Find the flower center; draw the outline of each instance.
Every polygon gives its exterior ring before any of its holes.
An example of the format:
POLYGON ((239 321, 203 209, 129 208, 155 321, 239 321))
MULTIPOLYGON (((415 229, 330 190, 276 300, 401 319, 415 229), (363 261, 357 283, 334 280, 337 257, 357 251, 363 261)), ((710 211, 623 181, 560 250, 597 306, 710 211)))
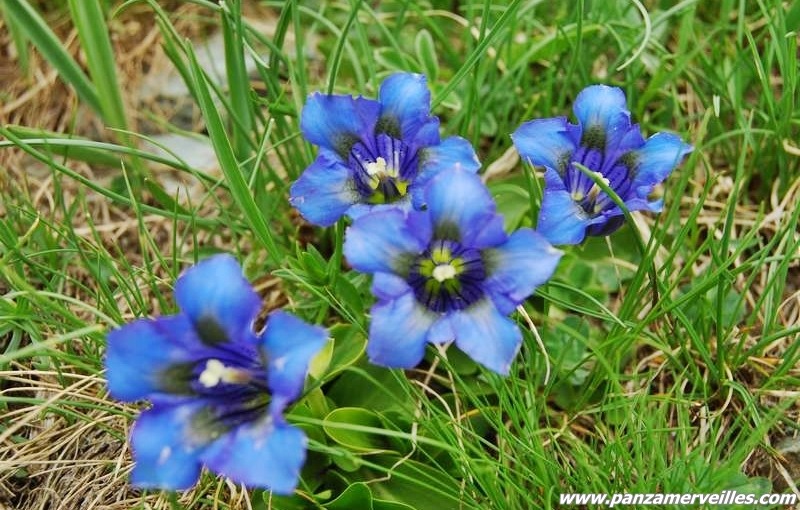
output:
POLYGON ((432 274, 433 278, 440 282, 440 283, 453 278, 458 275, 458 271, 452 264, 448 264, 444 264, 438 265, 433 269, 432 274))
POLYGON ((389 168, 385 159, 379 156, 375 162, 368 163, 366 166, 366 170, 369 176, 374 180, 378 180, 388 178, 398 178, 398 170, 393 167, 389 168))
POLYGON ((376 136, 372 147, 360 142, 355 143, 350 150, 349 164, 363 203, 376 204, 393 203, 406 196, 410 181, 416 176, 418 164, 416 152, 411 153, 408 146, 400 140, 391 137, 386 134, 382 133, 376 136))
POLYGON ((441 313, 464 309, 482 297, 484 293, 482 283, 486 276, 479 250, 464 247, 455 241, 445 240, 436 240, 413 264, 409 273, 408 281, 413 290, 418 301, 432 311, 441 313))
POLYGON ((247 383, 251 380, 251 376, 247 371, 227 366, 217 359, 208 359, 204 370, 199 374, 198 379, 201 385, 208 389, 216 386, 221 382, 232 384, 243 384, 247 383))
POLYGON ((267 386, 266 379, 258 376, 267 369, 260 363, 244 366, 222 359, 212 358, 198 361, 194 366, 191 386, 195 394, 203 399, 206 404, 195 412, 187 424, 186 434, 193 444, 202 445, 207 444, 228 431, 244 423, 255 421, 264 418, 271 398, 267 386))
MULTIPOLYGON (((573 154, 572 163, 577 163, 589 169, 594 176, 601 180, 615 192, 621 199, 626 200, 631 187, 631 171, 624 155, 609 161, 606 154, 600 149, 581 147, 573 154)), ((563 176, 564 182, 572 198, 589 216, 595 216, 614 206, 614 202, 591 177, 573 164, 569 164, 563 176)))

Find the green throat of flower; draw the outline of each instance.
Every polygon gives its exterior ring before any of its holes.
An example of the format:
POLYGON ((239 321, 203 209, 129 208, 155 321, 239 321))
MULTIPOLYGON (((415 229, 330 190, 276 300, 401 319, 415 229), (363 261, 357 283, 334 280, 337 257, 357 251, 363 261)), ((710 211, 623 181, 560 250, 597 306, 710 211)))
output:
POLYGON ((462 286, 458 278, 464 271, 465 266, 463 258, 454 257, 450 249, 446 246, 439 246, 432 250, 429 257, 424 258, 419 264, 419 274, 426 279, 425 286, 425 291, 430 294, 434 295, 438 295, 444 292, 451 293, 457 293, 462 286))

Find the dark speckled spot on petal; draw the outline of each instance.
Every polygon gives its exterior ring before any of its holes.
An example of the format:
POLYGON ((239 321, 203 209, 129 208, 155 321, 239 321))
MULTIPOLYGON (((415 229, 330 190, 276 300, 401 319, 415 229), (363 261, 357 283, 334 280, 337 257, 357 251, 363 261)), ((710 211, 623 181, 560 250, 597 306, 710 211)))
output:
POLYGON ((436 239, 442 240, 461 241, 461 234, 458 226, 456 223, 448 221, 444 221, 436 223, 433 238, 436 239))
POLYGON ((203 407, 192 416, 188 424, 187 437, 193 445, 200 446, 207 445, 230 430, 230 426, 220 419, 217 413, 213 407, 203 407))
POLYGON ((229 340, 228 336, 219 322, 214 318, 208 315, 203 315, 195 324, 195 329, 199 337, 203 343, 210 346, 213 346, 230 341, 229 340))
POLYGON ((599 126, 591 126, 583 132, 583 135, 581 141, 582 146, 592 149, 604 150, 606 143, 606 134, 604 129, 599 126))
POLYGON ((346 133, 337 136, 334 145, 336 152, 346 161, 353 146, 359 141, 359 137, 354 134, 346 133))
POLYGON ((192 388, 191 384, 193 376, 193 372, 195 365, 194 361, 185 363, 177 363, 169 366, 163 370, 158 375, 158 387, 166 393, 176 395, 194 395, 195 393, 192 388))
POLYGON ((391 115, 382 115, 378 121, 375 130, 376 135, 378 134, 385 133, 390 137, 400 140, 402 137, 401 126, 398 118, 391 115))
POLYGON ((639 164, 639 156, 635 152, 631 151, 624 154, 618 158, 617 162, 622 164, 626 166, 630 172, 635 171, 639 164))
POLYGON ((572 154, 570 152, 566 152, 561 154, 558 158, 558 168, 556 169, 560 176, 563 178, 569 166, 571 159, 572 154))

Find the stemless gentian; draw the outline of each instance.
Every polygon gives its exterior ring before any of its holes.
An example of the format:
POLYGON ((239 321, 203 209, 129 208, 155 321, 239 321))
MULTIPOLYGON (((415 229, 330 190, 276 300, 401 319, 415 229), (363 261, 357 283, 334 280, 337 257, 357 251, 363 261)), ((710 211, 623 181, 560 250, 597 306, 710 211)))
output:
POLYGON ((381 85, 377 100, 339 95, 311 94, 301 114, 301 130, 307 140, 319 146, 318 156, 291 187, 289 200, 309 222, 328 227, 345 214, 354 217, 389 204, 394 207, 417 208, 422 207, 422 190, 426 182, 443 168, 458 166, 476 172, 480 166, 472 146, 461 137, 450 137, 440 141, 438 118, 430 115, 430 95, 424 75, 400 73, 389 76, 381 85))
POLYGON ((462 169, 452 169, 441 172, 429 182, 424 194, 427 210, 406 212, 396 209, 377 211, 357 218, 346 232, 344 252, 350 264, 358 271, 374 274, 372 290, 378 301, 372 309, 367 353, 372 362, 383 366, 409 368, 421 362, 427 342, 440 344, 452 341, 475 361, 500 374, 507 374, 521 343, 521 331, 508 315, 553 273, 561 254, 539 234, 528 228, 519 229, 510 236, 504 232, 502 216, 495 212, 495 203, 477 175, 462 169))
POLYGON ((644 141, 638 125, 631 125, 630 113, 626 108, 626 99, 622 89, 603 85, 594 85, 584 89, 575 100, 574 111, 578 124, 570 124, 565 117, 537 119, 522 124, 512 136, 515 145, 521 156, 535 165, 545 167, 545 188, 537 228, 552 244, 577 244, 584 240, 586 235, 602 236, 610 234, 624 223, 623 211, 577 164, 582 165, 610 187, 631 211, 639 210, 660 211, 662 200, 649 201, 649 197, 657 185, 664 181, 673 169, 692 148, 674 134, 659 133, 644 141))
POLYGON ((142 487, 185 489, 197 482, 202 465, 237 482, 252 487, 268 488, 279 494, 291 493, 295 488, 305 456, 306 435, 298 428, 288 424, 282 414, 284 408, 301 393, 309 361, 327 340, 325 329, 309 325, 290 314, 278 311, 270 315, 264 332, 257 334, 252 329, 261 306, 259 297, 243 276, 240 266, 230 255, 218 255, 203 261, 186 271, 176 282, 175 295, 181 312, 176 315, 135 321, 109 333, 106 361, 108 385, 111 396, 124 401, 150 400, 153 406, 142 412, 133 428, 131 442, 136 463, 132 475, 132 484, 142 487))

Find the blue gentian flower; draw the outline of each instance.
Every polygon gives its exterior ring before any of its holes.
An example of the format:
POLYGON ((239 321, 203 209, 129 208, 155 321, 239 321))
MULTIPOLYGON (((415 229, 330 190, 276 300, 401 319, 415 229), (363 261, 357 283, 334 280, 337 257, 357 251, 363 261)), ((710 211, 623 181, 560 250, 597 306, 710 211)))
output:
POLYGON ((306 437, 299 428, 289 425, 282 415, 283 409, 301 393, 309 361, 327 340, 325 329, 309 325, 290 314, 279 311, 270 314, 264 333, 254 333, 253 326, 261 306, 261 300, 243 276, 240 267, 232 256, 218 255, 205 260, 188 270, 176 281, 175 294, 181 312, 176 315, 135 321, 109 333, 106 361, 108 385, 111 396, 124 401, 151 400, 152 407, 142 412, 133 428, 131 442, 136 463, 132 475, 132 484, 142 487, 185 489, 197 482, 202 465, 237 482, 252 487, 268 488, 279 494, 290 494, 295 488, 305 456, 306 437))
POLYGON ((427 210, 405 212, 398 209, 378 211, 359 217, 346 231, 344 252, 350 264, 358 271, 374 274, 372 290, 378 301, 372 309, 367 354, 372 362, 383 366, 409 368, 421 362, 427 342, 439 344, 454 340, 457 346, 476 361, 498 373, 507 374, 521 343, 521 331, 507 316, 541 284, 551 276, 561 255, 542 236, 530 229, 520 229, 509 236, 504 232, 502 216, 495 212, 496 206, 487 189, 476 174, 458 168, 442 171, 430 181, 424 193, 427 210))
POLYGON ((301 114, 301 130, 307 140, 319 146, 318 156, 291 187, 290 201, 309 222, 328 227, 345 214, 356 217, 376 208, 386 208, 385 203, 409 209, 422 207, 422 190, 426 182, 443 168, 458 166, 476 172, 480 166, 471 144, 460 137, 450 137, 440 141, 438 118, 430 115, 430 94, 423 74, 397 73, 385 79, 380 87, 378 100, 339 95, 311 94, 301 114))
POLYGON ((626 97, 621 89, 604 85, 594 85, 584 89, 575 100, 574 111, 578 124, 570 124, 565 117, 532 120, 521 125, 511 137, 520 155, 534 165, 545 167, 545 188, 537 228, 552 244, 577 244, 584 240, 586 235, 602 236, 610 234, 624 223, 623 212, 601 188, 574 164, 583 165, 606 183, 622 199, 629 211, 646 210, 657 212, 662 208, 662 200, 650 201, 649 197, 657 185, 664 181, 673 169, 693 148, 674 134, 659 133, 644 141, 638 125, 631 125, 630 114, 626 107, 626 97))

